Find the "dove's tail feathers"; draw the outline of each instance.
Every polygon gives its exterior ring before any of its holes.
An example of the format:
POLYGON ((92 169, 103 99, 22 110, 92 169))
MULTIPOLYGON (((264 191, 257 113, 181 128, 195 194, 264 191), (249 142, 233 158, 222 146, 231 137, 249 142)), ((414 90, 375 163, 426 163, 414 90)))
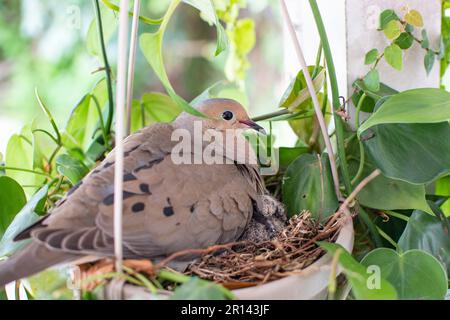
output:
POLYGON ((70 254, 58 251, 52 251, 48 249, 43 245, 38 243, 31 243, 31 244, 23 248, 5 261, 0 262, 0 288, 13 281, 33 275, 54 265, 75 260, 80 257, 78 255, 70 254))

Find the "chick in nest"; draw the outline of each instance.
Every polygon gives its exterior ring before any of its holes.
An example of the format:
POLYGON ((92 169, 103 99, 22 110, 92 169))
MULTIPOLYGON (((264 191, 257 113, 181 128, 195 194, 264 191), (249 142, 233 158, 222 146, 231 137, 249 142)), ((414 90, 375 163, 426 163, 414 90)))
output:
POLYGON ((274 237, 286 227, 287 221, 286 211, 284 205, 276 199, 269 195, 264 195, 262 201, 262 209, 258 210, 254 210, 252 218, 244 233, 239 239, 241 241, 245 240, 255 242, 260 242, 269 240, 274 237))

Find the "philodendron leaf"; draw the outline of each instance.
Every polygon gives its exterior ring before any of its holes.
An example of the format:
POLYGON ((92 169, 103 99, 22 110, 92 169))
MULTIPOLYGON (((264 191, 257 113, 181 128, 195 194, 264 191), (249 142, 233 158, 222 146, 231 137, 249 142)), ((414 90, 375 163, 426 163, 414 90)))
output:
POLYGON ((386 27, 387 24, 393 20, 399 20, 399 18, 395 12, 395 11, 391 9, 386 9, 388 10, 384 10, 380 15, 380 18, 379 29, 382 30, 386 27))
MULTIPOLYGON (((412 249, 418 249, 423 250, 431 254, 443 264, 446 268, 448 276, 450 273, 450 243, 449 230, 445 228, 442 222, 436 217, 416 209, 409 218, 407 225, 398 242, 400 248, 405 251, 412 249)), ((446 219, 450 222, 450 218, 446 219)))
POLYGON ((423 19, 421 13, 416 10, 409 10, 404 17, 405 21, 411 25, 419 28, 423 27, 423 19))
MULTIPOLYGON (((304 107, 308 106, 311 98, 309 91, 307 87, 305 78, 302 70, 300 70, 295 79, 293 79, 288 87, 284 93, 279 104, 280 107, 288 109, 292 111, 296 111, 304 109, 304 107)), ((323 67, 319 67, 319 71, 316 76, 312 79, 314 87, 316 93, 321 90, 325 79, 325 70, 323 67)), ((308 66, 308 70, 311 76, 314 70, 315 66, 308 66)))
POLYGON ((140 36, 140 47, 145 57, 160 80, 171 98, 185 111, 193 115, 200 117, 206 117, 205 115, 197 110, 187 103, 184 99, 177 95, 168 78, 164 65, 162 50, 163 37, 169 21, 174 11, 181 1, 182 0, 173 0, 170 4, 165 14, 162 22, 157 32, 153 33, 145 33, 140 36))
POLYGON ((395 288, 381 275, 371 268, 367 268, 356 261, 349 252, 348 252, 340 245, 334 243, 322 242, 317 243, 331 255, 339 254, 339 263, 343 270, 343 271, 352 287, 352 291, 356 299, 363 300, 392 300, 397 298, 397 294, 395 288))
POLYGON ((181 110, 177 104, 168 96, 164 94, 156 92, 152 92, 146 93, 142 96, 142 101, 134 101, 132 112, 131 131, 133 132, 145 126, 160 122, 170 122, 178 116, 181 110))
POLYGON ((367 65, 374 63, 377 60, 379 53, 378 49, 374 48, 367 52, 365 56, 365 62, 363 62, 367 65))
MULTIPOLYGON (((425 186, 421 185, 413 184, 403 181, 389 178, 381 174, 363 188, 357 195, 357 199, 359 203, 369 208, 385 210, 410 209, 418 209, 426 211, 433 214, 427 203, 425 196, 425 186)), ((347 154, 352 156, 348 162, 350 174, 354 177, 360 164, 359 147, 356 138, 348 144, 347 150, 347 154)), ((355 186, 377 168, 366 155, 364 163, 363 172, 359 179, 355 182, 355 186)))
POLYGON ((8 227, 2 237, 0 241, 0 257, 8 256, 16 251, 25 245, 28 241, 26 240, 15 242, 13 240, 15 236, 33 223, 40 219, 40 217, 35 211, 37 207, 39 207, 44 198, 47 196, 48 186, 46 185, 33 195, 23 208, 15 215, 14 219, 8 227))
POLYGON ((62 154, 56 159, 57 171, 64 176, 68 178, 73 185, 79 182, 89 171, 89 170, 81 161, 66 154, 62 154))
POLYGON ((217 36, 217 41, 215 54, 216 56, 227 49, 228 41, 226 33, 223 27, 220 23, 215 10, 214 6, 213 1, 209 0, 183 0, 183 2, 192 6, 199 10, 202 18, 206 20, 210 24, 214 24, 216 28, 217 36))
POLYGON ((380 124, 364 132, 361 136, 365 149, 375 166, 379 168, 385 176, 415 184, 426 184, 450 172, 450 157, 446 156, 450 154, 450 125, 446 122, 432 123, 425 124, 421 123, 399 124, 380 124))
POLYGON ((219 285, 215 284, 214 282, 203 280, 197 277, 192 277, 189 281, 183 284, 174 291, 173 295, 171 295, 170 300, 226 300, 227 296, 223 293, 225 289, 220 288, 219 285))
POLYGON ((379 109, 361 125, 358 131, 359 134, 371 127, 378 124, 397 123, 433 123, 442 122, 450 120, 450 93, 442 89, 426 88, 421 89, 414 89, 405 91, 394 95, 381 105, 379 109))
POLYGON ((26 203, 26 197, 24 192, 22 188, 16 181, 9 177, 5 176, 0 176, 0 237, 3 235, 7 228, 13 220, 16 215, 23 207, 26 203))
POLYGON ((363 258, 361 262, 365 267, 378 268, 381 276, 387 280, 395 287, 400 299, 443 299, 447 291, 447 277, 446 272, 441 263, 434 257, 425 251, 419 250, 410 250, 400 254, 391 249, 385 248, 379 248, 372 251, 363 258))
POLYGON ((399 37, 402 31, 402 26, 400 22, 396 20, 391 20, 385 27, 383 30, 383 31, 385 35, 389 40, 393 40, 399 37))
POLYGON ((334 189, 328 155, 325 152, 322 156, 309 154, 304 154, 299 157, 289 165, 283 178, 282 190, 284 203, 287 205, 288 216, 292 216, 298 214, 303 210, 309 210, 314 218, 320 220, 325 219, 335 212, 338 206, 338 201, 334 189))
MULTIPOLYGON (((438 195, 450 197, 450 176, 445 176, 435 182, 435 193, 438 195)), ((442 210, 446 216, 450 216, 450 199, 449 197, 441 206, 442 210)))
POLYGON ((380 84, 379 73, 377 69, 371 69, 366 75, 363 80, 365 85, 367 88, 368 89, 372 91, 378 91, 380 88, 380 84))
POLYGON ((433 51, 429 50, 424 57, 424 66, 428 76, 429 72, 430 73, 433 67, 435 60, 436 56, 433 51))
MULTIPOLYGON (((103 37, 105 44, 107 44, 114 34, 117 28, 118 20, 116 14, 111 10, 106 9, 102 6, 100 6, 101 18, 102 19, 103 37)), ((101 56, 100 38, 99 40, 97 21, 95 17, 90 24, 88 30, 86 37, 86 45, 88 53, 95 56, 101 56)))
POLYGON ((401 49, 398 45, 394 43, 384 49, 384 56, 387 63, 393 67, 393 68, 398 70, 401 71, 403 67, 403 54, 401 49))

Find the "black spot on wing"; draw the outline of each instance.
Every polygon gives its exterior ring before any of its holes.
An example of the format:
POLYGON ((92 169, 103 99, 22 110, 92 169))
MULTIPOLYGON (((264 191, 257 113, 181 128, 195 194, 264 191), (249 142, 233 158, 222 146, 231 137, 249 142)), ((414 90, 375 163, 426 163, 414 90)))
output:
POLYGON ((147 183, 141 183, 139 187, 142 192, 147 194, 151 194, 149 186, 147 183))
POLYGON ((138 203, 133 204, 132 208, 132 212, 136 213, 139 212, 143 211, 145 208, 145 204, 141 202, 136 202, 138 203))
POLYGON ((123 180, 124 182, 137 180, 137 177, 135 176, 131 173, 128 173, 123 176, 123 180))
POLYGON ((154 165, 159 163, 163 161, 165 159, 163 158, 158 158, 160 159, 156 159, 144 165, 138 167, 133 171, 137 172, 141 171, 139 170, 149 169, 154 166, 154 165))
POLYGON ((173 215, 174 213, 173 207, 171 206, 166 206, 168 207, 164 207, 163 210, 163 214, 167 217, 169 217, 173 215))
MULTIPOLYGON (((114 202, 114 193, 112 193, 105 197, 102 202, 103 204, 108 206, 113 204, 114 202)), ((138 194, 130 192, 124 191, 123 192, 123 198, 124 200, 131 197, 131 196, 138 195, 138 194)))
POLYGON ((139 148, 139 145, 136 145, 136 146, 125 152, 124 153, 124 157, 128 157, 132 152, 139 148))
POLYGON ((197 202, 193 203, 190 207, 190 212, 193 213, 197 204, 197 202))
POLYGON ((104 170, 105 169, 115 164, 113 163, 115 162, 106 162, 103 166, 104 170))

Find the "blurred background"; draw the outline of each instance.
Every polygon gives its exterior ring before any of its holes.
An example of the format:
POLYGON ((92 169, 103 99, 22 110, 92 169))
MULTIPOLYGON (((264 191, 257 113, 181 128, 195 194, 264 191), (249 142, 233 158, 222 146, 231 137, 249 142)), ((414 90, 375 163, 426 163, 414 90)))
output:
MULTIPOLYGON (((54 0, 0 0, 0 151, 4 154, 9 136, 20 131, 23 125, 36 120, 45 128, 49 124, 38 104, 35 94, 35 87, 60 127, 64 127, 70 112, 85 93, 89 91, 105 73, 97 71, 102 64, 98 57, 90 54, 87 34, 95 15, 93 1, 77 0, 64 1, 54 0)), ((225 68, 227 53, 214 57, 216 30, 199 17, 198 11, 190 6, 182 4, 171 20, 165 38, 164 53, 165 63, 169 77, 178 94, 189 101, 216 82, 226 79, 225 68)), ((285 86, 282 75, 283 41, 277 1, 259 0, 249 2, 240 10, 239 18, 251 17, 255 23, 256 42, 248 57, 249 65, 245 78, 239 81, 241 94, 238 98, 245 103, 253 115, 275 110, 285 86)), ((134 93, 137 100, 147 91, 165 91, 138 49, 134 93)), ((170 0, 153 1, 141 1, 141 15, 155 18, 162 16, 170 0)), ((104 18, 105 33, 111 32, 111 38, 107 46, 107 53, 114 72, 116 63, 116 28, 104 18)), ((139 33, 152 31, 153 26, 141 23, 139 33)))

